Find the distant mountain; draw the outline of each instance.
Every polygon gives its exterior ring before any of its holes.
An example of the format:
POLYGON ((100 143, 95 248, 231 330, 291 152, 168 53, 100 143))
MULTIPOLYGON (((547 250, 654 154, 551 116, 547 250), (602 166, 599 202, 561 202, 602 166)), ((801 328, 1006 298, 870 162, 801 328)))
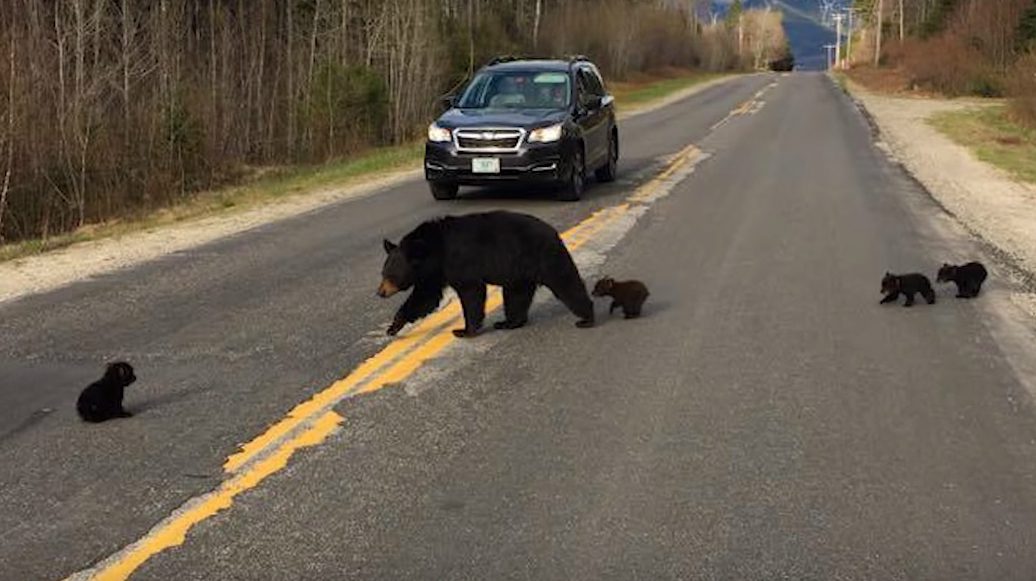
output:
MULTIPOLYGON (((785 31, 789 39, 798 69, 813 70, 822 70, 826 68, 826 52, 823 45, 835 43, 835 31, 821 23, 821 0, 743 0, 743 5, 747 8, 762 8, 769 6, 783 11, 785 31)), ((719 14, 724 14, 733 0, 712 0, 712 9, 719 14)), ((836 0, 833 4, 843 6, 848 5, 850 0, 836 0)))

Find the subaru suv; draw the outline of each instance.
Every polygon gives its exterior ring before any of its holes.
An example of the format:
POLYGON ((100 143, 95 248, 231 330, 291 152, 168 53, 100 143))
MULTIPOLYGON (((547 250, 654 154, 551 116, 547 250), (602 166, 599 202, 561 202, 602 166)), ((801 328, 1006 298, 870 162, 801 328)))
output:
POLYGON ((429 126, 424 160, 425 176, 435 200, 455 199, 460 185, 478 186, 505 183, 534 183, 557 187, 561 200, 579 200, 588 174, 594 172, 598 182, 614 181, 619 151, 619 141, 612 96, 606 92, 598 67, 582 56, 561 60, 518 59, 511 57, 496 58, 478 72, 459 95, 445 98, 450 108, 429 126))

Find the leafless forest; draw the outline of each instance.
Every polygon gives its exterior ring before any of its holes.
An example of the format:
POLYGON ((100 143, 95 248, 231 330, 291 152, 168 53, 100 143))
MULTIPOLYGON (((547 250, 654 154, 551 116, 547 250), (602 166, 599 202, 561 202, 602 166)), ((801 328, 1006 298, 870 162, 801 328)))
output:
POLYGON ((749 37, 739 57, 737 34, 727 25, 709 20, 698 0, 4 0, 0 12, 0 242, 52 236, 88 224, 171 204, 201 189, 235 181, 251 168, 325 162, 374 146, 403 143, 419 135, 443 96, 492 55, 512 52, 549 55, 585 53, 599 63, 612 80, 635 72, 670 66, 723 70, 760 63, 749 37))
POLYGON ((1036 129, 1036 0, 856 0, 855 7, 871 24, 869 32, 852 56, 855 62, 878 61, 901 69, 911 84, 950 95, 1006 96, 1011 98, 1013 110, 1020 121, 1036 129), (881 24, 883 46, 876 47, 876 22, 881 24))

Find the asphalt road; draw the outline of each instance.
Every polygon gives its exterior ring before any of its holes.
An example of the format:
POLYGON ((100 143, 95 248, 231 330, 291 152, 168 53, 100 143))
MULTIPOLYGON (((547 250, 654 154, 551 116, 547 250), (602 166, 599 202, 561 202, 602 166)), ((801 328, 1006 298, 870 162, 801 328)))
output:
POLYGON ((687 178, 670 181, 666 193, 581 239, 584 273, 641 278, 653 292, 641 320, 606 318, 593 330, 576 330, 573 317, 542 291, 528 327, 454 343, 400 383, 337 403, 340 428, 192 529, 185 543, 143 561, 133 579, 1031 579, 1036 573, 1036 417, 1031 394, 1036 324, 1012 307, 1010 270, 945 216, 923 191, 873 146, 869 126, 842 93, 821 74, 741 78, 622 124, 623 156, 619 183, 591 188, 584 203, 568 204, 505 192, 480 192, 454 203, 435 203, 418 182, 275 224, 133 269, 0 307, 0 579, 57 579, 85 569, 136 541, 187 501, 221 486, 225 459, 292 409, 392 343, 382 335, 399 301, 375 299, 383 237, 396 238, 430 216, 501 207, 534 213, 565 231, 595 211, 618 207, 688 143, 705 152, 687 178), (942 286, 937 306, 879 306, 879 280, 885 269, 933 271, 945 259, 987 260, 994 275, 982 299, 961 302, 942 286), (135 363, 140 379, 126 397, 135 418, 97 426, 83 425, 73 415, 76 393, 115 356, 135 363))

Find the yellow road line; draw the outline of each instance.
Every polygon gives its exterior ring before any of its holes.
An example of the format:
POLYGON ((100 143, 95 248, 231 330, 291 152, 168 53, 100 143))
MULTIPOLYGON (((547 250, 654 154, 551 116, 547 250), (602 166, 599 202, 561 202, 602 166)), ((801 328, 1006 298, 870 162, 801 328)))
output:
MULTIPOLYGON (((343 420, 331 407, 349 395, 370 393, 404 380, 456 340, 449 325, 460 318, 461 309, 455 299, 363 363, 347 376, 297 406, 282 420, 251 441, 241 446, 241 451, 227 458, 224 469, 236 475, 189 508, 159 524, 145 537, 129 547, 110 564, 98 566, 93 579, 107 581, 124 580, 151 557, 166 549, 181 545, 192 527, 231 506, 236 496, 259 485, 266 477, 284 468, 292 455, 301 448, 320 445, 343 420), (305 423, 308 427, 294 435, 305 423)), ((631 204, 627 202, 598 211, 560 235, 571 252, 579 248, 596 233, 629 210, 631 204)), ((663 172, 636 190, 630 200, 639 192, 650 191, 689 161, 696 148, 689 146, 677 154, 663 172)), ((502 293, 495 289, 487 295, 486 314, 492 313, 502 305, 502 293)))
POLYGON ((230 507, 237 495, 258 485, 267 477, 283 469, 293 454, 299 449, 317 445, 325 440, 341 422, 342 418, 336 412, 326 412, 311 427, 242 474, 224 483, 216 491, 201 499, 199 503, 169 521, 128 551, 122 559, 98 572, 94 578, 98 581, 120 581, 126 579, 138 568, 152 556, 166 549, 181 545, 185 542, 187 533, 193 526, 230 507))
POLYGON ((439 311, 428 317, 405 335, 395 340, 381 351, 368 359, 347 376, 298 405, 288 413, 286 417, 269 428, 262 434, 242 446, 240 452, 230 455, 224 465, 224 471, 234 472, 254 459, 272 444, 295 429, 322 409, 326 408, 375 373, 423 341, 427 340, 433 331, 457 318, 460 313, 459 305, 452 301, 439 311))

